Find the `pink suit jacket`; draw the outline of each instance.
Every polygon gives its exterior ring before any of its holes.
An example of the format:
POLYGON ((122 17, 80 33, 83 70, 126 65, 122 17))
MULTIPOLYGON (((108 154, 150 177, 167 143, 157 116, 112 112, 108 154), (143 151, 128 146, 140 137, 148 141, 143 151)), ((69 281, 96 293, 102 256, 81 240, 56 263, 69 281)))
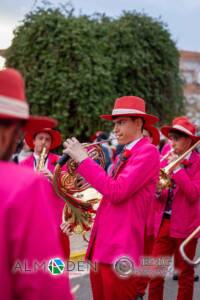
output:
MULTIPOLYGON (((68 260, 70 253, 70 245, 68 237, 58 228, 59 232, 60 232, 60 236, 64 249, 65 249, 66 257, 68 260)), ((53 173, 55 168, 56 161, 61 157, 57 155, 52 153, 48 153, 48 164, 47 166, 49 170, 53 173)), ((20 161, 20 165, 26 166, 31 168, 32 170, 34 167, 34 158, 33 154, 27 158, 21 162, 20 161)), ((56 196, 57 198, 57 202, 59 202, 59 206, 63 207, 58 211, 56 211, 56 206, 55 209, 55 215, 57 215, 59 219, 59 224, 61 224, 62 218, 62 211, 64 204, 63 200, 56 196)), ((65 166, 63 166, 62 170, 66 171, 65 166)))
MULTIPOLYGON (((57 155, 49 152, 48 155, 48 168, 52 173, 54 170, 56 161, 58 160, 60 156, 57 155)), ((27 158, 21 162, 20 161, 20 165, 27 166, 31 167, 33 170, 34 166, 34 158, 33 154, 31 155, 27 158)))
MULTIPOLYGON (((172 204, 172 211, 170 225, 170 236, 177 238, 184 238, 188 236, 194 229, 200 225, 200 157, 197 152, 193 151, 190 157, 189 161, 191 165, 184 169, 178 171, 171 177, 175 180, 176 187, 174 191, 174 196, 172 204)), ((166 188, 162 193, 160 198, 156 200, 155 223, 155 235, 157 236, 161 223, 167 199, 168 191, 166 188)))
POLYGON ((90 260, 92 251, 92 261, 111 264, 119 258, 123 256, 128 256, 138 265, 139 259, 143 253, 144 245, 144 229, 147 221, 148 211, 155 192, 156 184, 159 173, 159 155, 158 151, 146 138, 142 138, 131 150, 131 155, 115 179, 109 177, 103 169, 99 165, 89 158, 85 159, 79 166, 77 170, 87 181, 103 195, 103 198, 97 212, 86 256, 90 260))
POLYGON ((67 300, 72 300, 69 281, 67 274, 56 276, 51 275, 48 271, 39 270, 35 272, 33 266, 35 260, 40 263, 44 262, 47 266, 49 260, 56 257, 65 260, 65 256, 62 246, 60 242, 58 217, 55 214, 55 206, 56 211, 63 208, 59 208, 60 202, 58 202, 50 183, 42 176, 36 174, 28 168, 6 162, 0 162, 0 178, 2 179, 0 183, 0 269, 2 273, 0 283, 0 291, 1 299, 10 300, 14 300, 18 299, 23 300, 41 300, 45 299, 52 300, 58 299, 67 300))

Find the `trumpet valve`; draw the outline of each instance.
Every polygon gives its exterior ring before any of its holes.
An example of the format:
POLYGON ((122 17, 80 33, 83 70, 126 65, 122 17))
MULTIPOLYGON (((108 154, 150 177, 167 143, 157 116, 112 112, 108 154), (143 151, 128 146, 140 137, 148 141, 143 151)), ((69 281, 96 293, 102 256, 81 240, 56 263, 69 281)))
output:
POLYGON ((165 170, 161 169, 160 172, 159 181, 159 185, 161 188, 162 189, 170 188, 172 185, 172 183, 168 173, 165 170))

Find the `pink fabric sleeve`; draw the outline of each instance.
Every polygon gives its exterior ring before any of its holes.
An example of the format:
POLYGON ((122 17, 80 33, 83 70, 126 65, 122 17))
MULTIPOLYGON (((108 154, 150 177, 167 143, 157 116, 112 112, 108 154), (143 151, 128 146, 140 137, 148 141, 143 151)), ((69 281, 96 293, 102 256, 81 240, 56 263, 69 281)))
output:
POLYGON ((124 201, 138 191, 143 186, 152 179, 152 183, 159 174, 159 154, 156 148, 148 148, 148 151, 143 151, 143 153, 134 157, 134 153, 128 160, 124 168, 120 173, 116 179, 109 177, 105 171, 95 162, 89 158, 85 159, 79 166, 77 170, 80 174, 82 176, 96 189, 108 200, 116 204, 122 201, 124 201))
POLYGON ((200 170, 198 171, 192 179, 189 177, 184 169, 181 169, 173 175, 173 178, 185 195, 188 200, 188 201, 193 202, 199 201, 200 197, 200 170))

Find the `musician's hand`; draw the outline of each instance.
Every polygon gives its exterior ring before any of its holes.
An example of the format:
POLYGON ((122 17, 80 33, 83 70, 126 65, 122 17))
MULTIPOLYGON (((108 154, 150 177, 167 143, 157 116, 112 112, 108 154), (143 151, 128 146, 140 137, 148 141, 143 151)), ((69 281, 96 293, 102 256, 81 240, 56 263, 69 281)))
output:
POLYGON ((53 177, 53 175, 50 170, 46 169, 44 169, 39 172, 44 175, 46 177, 51 181, 52 181, 53 177))
POLYGON ((156 196, 159 197, 161 195, 163 188, 162 184, 159 182, 158 181, 156 188, 156 196))
POLYGON ((60 226, 61 229, 63 233, 64 233, 69 236, 70 235, 72 235, 72 231, 71 224, 67 223, 68 222, 63 222, 60 226))
POLYGON ((84 159, 88 157, 88 153, 87 152, 83 147, 79 141, 74 137, 67 139, 63 144, 64 148, 65 148, 62 152, 67 154, 73 159, 77 162, 79 163, 83 161, 84 159))

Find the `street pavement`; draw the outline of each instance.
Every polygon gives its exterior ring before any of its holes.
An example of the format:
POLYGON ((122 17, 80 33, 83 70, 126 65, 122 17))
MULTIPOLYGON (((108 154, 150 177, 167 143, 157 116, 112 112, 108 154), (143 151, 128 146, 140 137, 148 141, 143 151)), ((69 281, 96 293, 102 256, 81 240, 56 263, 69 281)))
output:
MULTIPOLYGON (((91 290, 88 273, 89 273, 89 264, 83 263, 83 259, 79 259, 79 262, 77 262, 75 267, 73 263, 69 264, 69 274, 73 291, 75 296, 75 300, 93 300, 91 290)), ((176 300, 177 292, 178 282, 173 280, 170 273, 170 277, 166 279, 165 288, 164 300, 176 300)), ((70 238, 71 242, 71 251, 72 253, 80 251, 87 248, 87 243, 83 241, 82 236, 73 236, 70 238)), ((193 300, 200 300, 200 281, 194 283, 194 293, 193 300)), ((196 257, 200 257, 200 241, 198 245, 196 257)), ((200 275, 200 266, 196 268, 196 274, 200 275)), ((146 300, 149 298, 145 295, 144 300, 146 300)))

